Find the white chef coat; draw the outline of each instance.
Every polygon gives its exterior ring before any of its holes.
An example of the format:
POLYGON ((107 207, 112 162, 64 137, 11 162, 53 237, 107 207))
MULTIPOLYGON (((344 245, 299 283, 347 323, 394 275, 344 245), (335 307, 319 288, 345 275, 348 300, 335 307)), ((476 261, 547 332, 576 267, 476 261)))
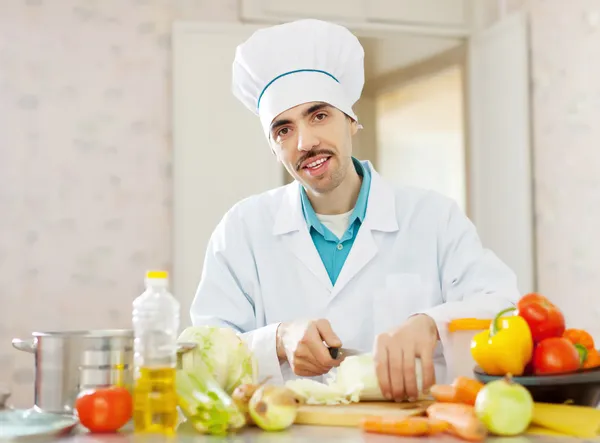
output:
POLYGON ((490 251, 483 248, 472 223, 452 200, 434 191, 406 187, 394 188, 377 173, 369 162, 362 162, 373 174, 365 219, 336 283, 332 284, 310 236, 301 206, 299 183, 295 182, 243 200, 230 209, 219 223, 209 241, 201 279, 191 307, 191 317, 193 325, 216 325, 234 328, 248 344, 258 360, 259 379, 270 376, 270 383, 280 383, 296 377, 287 363, 280 364, 276 354, 276 330, 279 323, 302 319, 327 318, 344 346, 370 352, 377 335, 398 326, 414 313, 425 313, 435 320, 441 338, 434 357, 437 382, 446 382, 446 368, 452 357, 446 325, 450 319, 469 317, 488 318, 517 301, 519 296, 515 274, 490 251))

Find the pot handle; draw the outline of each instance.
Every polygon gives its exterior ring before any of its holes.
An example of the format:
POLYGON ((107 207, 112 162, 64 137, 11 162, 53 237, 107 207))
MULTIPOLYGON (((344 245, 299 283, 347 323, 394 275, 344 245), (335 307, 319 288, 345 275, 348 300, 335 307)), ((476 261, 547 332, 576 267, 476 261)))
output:
POLYGON ((14 338, 12 341, 12 345, 15 349, 26 352, 33 353, 34 353, 36 347, 33 339, 23 340, 18 338, 14 338))

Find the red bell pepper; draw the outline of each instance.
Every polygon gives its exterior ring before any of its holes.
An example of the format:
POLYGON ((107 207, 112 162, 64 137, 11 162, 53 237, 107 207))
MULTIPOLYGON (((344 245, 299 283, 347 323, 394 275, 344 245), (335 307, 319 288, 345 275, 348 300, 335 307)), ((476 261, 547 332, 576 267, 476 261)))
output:
POLYGON ((565 320, 563 315, 559 308, 542 295, 535 293, 530 293, 523 296, 517 303, 517 314, 526 320, 530 328, 534 343, 538 343, 547 338, 554 337, 561 337, 565 330, 565 320))

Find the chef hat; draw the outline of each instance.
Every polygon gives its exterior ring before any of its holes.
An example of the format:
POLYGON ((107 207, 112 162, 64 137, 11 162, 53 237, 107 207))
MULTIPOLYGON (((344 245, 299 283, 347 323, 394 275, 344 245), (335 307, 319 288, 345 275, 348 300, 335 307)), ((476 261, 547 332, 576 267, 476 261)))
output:
POLYGON ((308 102, 325 102, 337 108, 355 120, 358 119, 351 108, 359 98, 364 84, 364 51, 358 39, 347 29, 339 25, 313 19, 304 19, 259 30, 246 41, 237 47, 233 64, 233 94, 247 107, 259 117, 264 131, 268 138, 270 125, 275 117, 290 108, 308 102))

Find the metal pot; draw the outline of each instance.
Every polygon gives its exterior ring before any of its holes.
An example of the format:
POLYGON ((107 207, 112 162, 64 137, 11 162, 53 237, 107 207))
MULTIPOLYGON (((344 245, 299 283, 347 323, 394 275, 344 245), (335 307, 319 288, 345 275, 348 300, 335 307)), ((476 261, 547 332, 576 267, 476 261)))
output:
POLYGON ((82 389, 118 385, 131 389, 133 382, 133 349, 134 335, 132 330, 93 330, 89 331, 34 332, 31 339, 25 340, 14 338, 11 343, 16 349, 35 354, 35 372, 34 403, 36 408, 53 413, 72 413, 77 396, 82 389))

